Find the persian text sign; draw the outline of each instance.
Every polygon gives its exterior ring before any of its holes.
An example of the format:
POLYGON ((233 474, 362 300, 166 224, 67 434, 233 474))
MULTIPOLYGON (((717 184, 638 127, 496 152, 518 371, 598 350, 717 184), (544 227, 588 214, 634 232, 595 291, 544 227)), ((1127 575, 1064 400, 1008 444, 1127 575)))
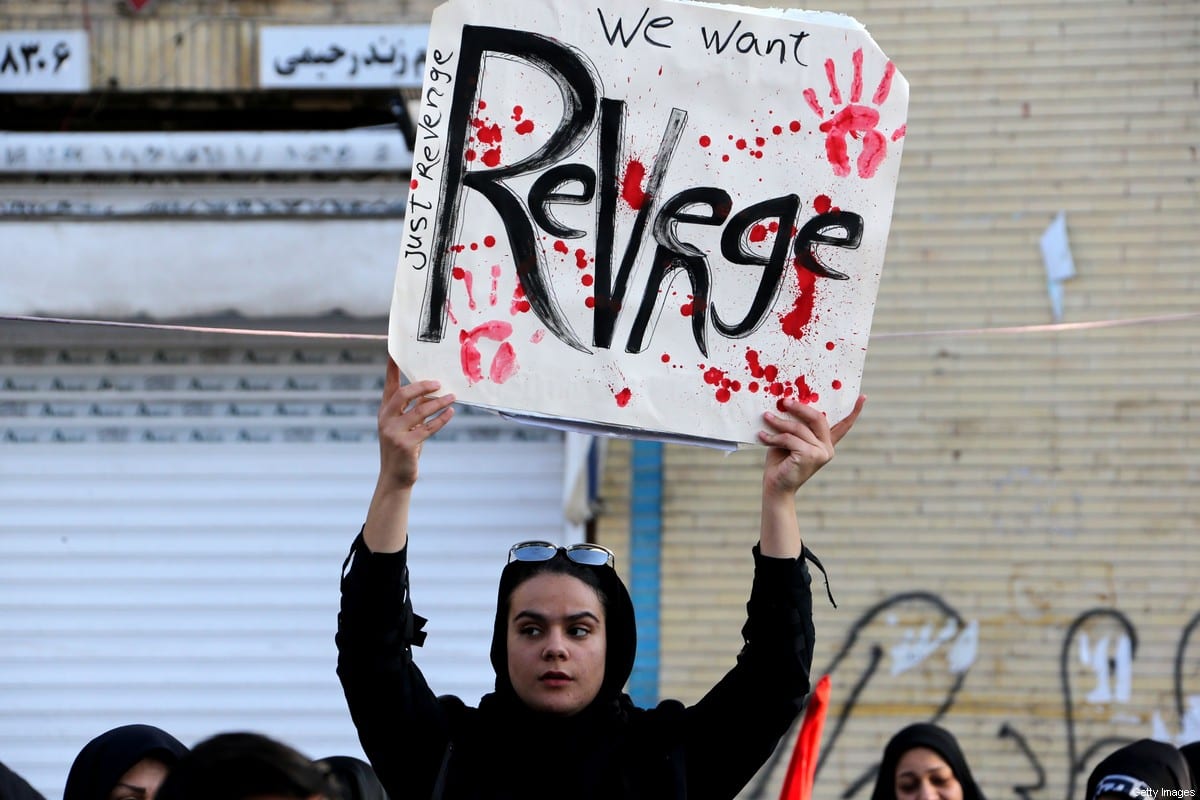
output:
POLYGON ((420 86, 428 28, 421 25, 354 25, 332 26, 295 25, 264 27, 260 31, 259 85, 264 88, 395 88, 420 86))
POLYGON ((815 404, 835 420, 846 416, 857 397, 892 209, 907 111, 907 83, 860 25, 845 16, 815 12, 766 11, 668 0, 608 0, 583 6, 544 0, 514 4, 453 0, 436 10, 430 33, 410 195, 391 314, 389 344, 392 356, 413 378, 437 378, 463 402, 563 422, 581 422, 631 434, 753 443, 763 413, 790 396, 815 404))

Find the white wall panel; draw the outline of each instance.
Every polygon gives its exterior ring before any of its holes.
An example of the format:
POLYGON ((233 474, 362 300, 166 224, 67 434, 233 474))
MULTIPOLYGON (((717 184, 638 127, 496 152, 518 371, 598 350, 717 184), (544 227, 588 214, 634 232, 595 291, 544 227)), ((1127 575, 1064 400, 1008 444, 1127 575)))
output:
MULTIPOLYGON (((248 441, 234 434, 223 441, 145 441, 137 428, 156 422, 133 413, 116 418, 91 415, 96 390, 78 375, 117 370, 133 375, 128 402, 141 405, 146 391, 136 377, 149 358, 115 366, 100 358, 82 366, 18 363, 0 348, 0 753, 51 800, 58 798, 70 761, 91 736, 116 725, 137 721, 159 725, 189 744, 221 730, 252 729, 278 736, 314 756, 342 753, 361 755, 335 673, 335 635, 340 567, 369 502, 377 467, 377 444, 368 434, 355 441, 328 441, 322 426, 370 431, 380 363, 361 363, 360 409, 353 418, 302 417, 316 432, 307 443, 282 442, 278 423, 270 441, 248 441), (127 441, 98 441, 89 427, 126 425, 127 441), (76 409, 68 416, 46 416, 51 407, 76 409), (71 437, 55 437, 53 425, 69 427, 71 437), (43 382, 46 371, 57 371, 64 380, 43 382)), ((497 577, 510 543, 525 536, 563 540, 561 434, 528 435, 494 419, 464 416, 425 449, 412 519, 413 598, 419 612, 430 619, 428 644, 417 653, 435 692, 458 693, 472 703, 493 684, 487 653, 497 577)), ((214 401, 210 418, 173 418, 196 429, 231 424, 220 412, 239 384, 233 381, 214 401)), ((277 374, 301 369, 286 363, 258 366, 233 359, 221 369, 277 374)), ((289 401, 316 404, 330 383, 300 381, 313 389, 291 393, 289 401)), ((184 362, 172 368, 181 375, 215 368, 184 362)), ((308 376, 346 368, 331 363, 303 368, 308 376)), ((268 419, 234 419, 236 425, 270 427, 268 419)), ((155 395, 157 403, 171 405, 170 391, 155 395)))

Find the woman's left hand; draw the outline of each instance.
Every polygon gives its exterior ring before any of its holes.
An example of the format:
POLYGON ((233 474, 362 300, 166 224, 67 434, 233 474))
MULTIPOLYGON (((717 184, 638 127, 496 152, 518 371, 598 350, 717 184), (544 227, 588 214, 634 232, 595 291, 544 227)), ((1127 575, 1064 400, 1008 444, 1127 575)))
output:
POLYGON ((783 402, 786 414, 764 412, 764 421, 771 430, 758 432, 759 440, 769 446, 764 466, 763 481, 765 492, 791 495, 820 469, 833 458, 837 444, 853 425, 863 408, 866 397, 860 394, 851 413, 844 419, 830 427, 824 413, 791 397, 783 402))

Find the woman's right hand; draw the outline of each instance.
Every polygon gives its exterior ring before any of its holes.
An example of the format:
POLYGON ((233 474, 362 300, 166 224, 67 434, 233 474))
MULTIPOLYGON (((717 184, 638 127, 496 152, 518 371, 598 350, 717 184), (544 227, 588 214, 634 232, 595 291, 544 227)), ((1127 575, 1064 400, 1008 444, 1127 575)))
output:
POLYGON ((441 384, 432 380, 415 381, 404 386, 400 386, 400 370, 394 361, 389 357, 383 394, 378 416, 378 427, 380 451, 380 485, 388 488, 404 490, 412 487, 418 477, 418 462, 423 443, 446 425, 454 415, 453 403, 455 399, 453 394, 434 396, 441 384))

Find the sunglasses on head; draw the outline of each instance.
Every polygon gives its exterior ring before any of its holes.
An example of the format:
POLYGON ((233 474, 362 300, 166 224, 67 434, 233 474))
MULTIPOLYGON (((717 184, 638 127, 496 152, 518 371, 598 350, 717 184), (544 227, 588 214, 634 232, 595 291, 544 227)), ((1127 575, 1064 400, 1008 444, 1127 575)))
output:
POLYGON ((585 543, 574 544, 562 547, 546 541, 535 540, 518 543, 509 549, 508 564, 515 561, 528 562, 537 562, 548 561, 555 557, 559 552, 563 552, 567 558, 576 563, 589 566, 606 566, 613 569, 616 560, 612 551, 600 545, 585 543))

